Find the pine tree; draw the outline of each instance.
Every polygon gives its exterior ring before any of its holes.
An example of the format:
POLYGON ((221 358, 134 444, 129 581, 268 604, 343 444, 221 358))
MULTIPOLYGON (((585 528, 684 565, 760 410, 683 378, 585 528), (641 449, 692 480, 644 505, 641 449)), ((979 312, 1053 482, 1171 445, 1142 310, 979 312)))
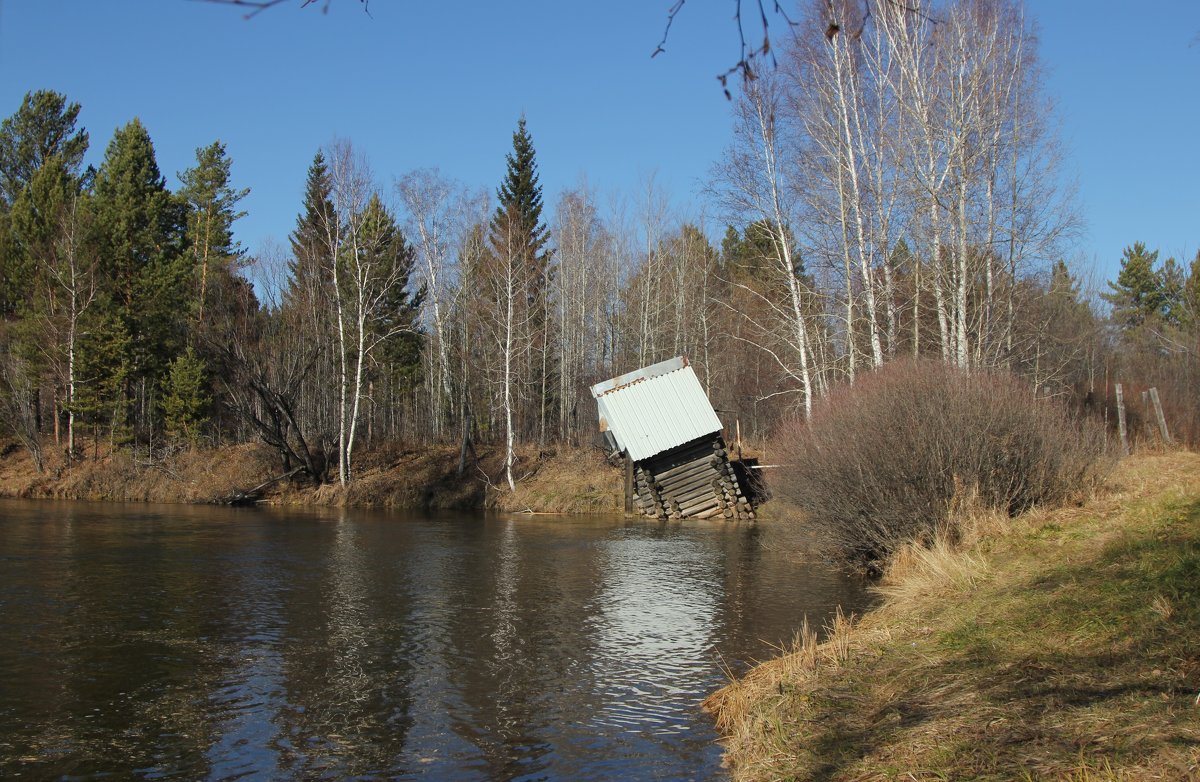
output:
POLYGON ((188 243, 191 247, 196 288, 195 299, 196 323, 203 327, 211 275, 230 276, 245 252, 233 237, 232 228, 234 222, 246 214, 236 209, 238 203, 250 192, 248 188, 236 190, 230 186, 232 160, 227 156, 225 146, 219 140, 207 146, 196 149, 196 165, 178 175, 182 185, 179 195, 188 205, 187 225, 188 243))
POLYGON ((12 315, 20 305, 29 307, 35 294, 44 293, 44 287, 36 280, 39 263, 45 263, 60 232, 64 206, 82 188, 83 180, 80 170, 88 144, 87 131, 75 129, 80 106, 76 103, 68 104, 65 97, 52 91, 43 90, 26 94, 18 111, 0 123, 0 315, 12 315))
POLYGON ((1190 265, 1188 276, 1183 291, 1184 326, 1194 330, 1200 327, 1200 252, 1199 250, 1190 265))
MULTIPOLYGON (((726 264, 734 278, 745 284, 765 284, 777 274, 780 252, 776 244, 774 230, 766 220, 758 220, 747 225, 743 233, 739 234, 736 229, 730 227, 724 237, 722 247, 726 264)), ((784 233, 790 245, 791 256, 795 261, 794 274, 806 285, 811 285, 811 281, 805 270, 798 247, 790 228, 784 225, 784 233)))
POLYGON ((89 139, 85 129, 75 130, 80 107, 78 103, 68 103, 64 95, 48 90, 40 90, 26 94, 18 111, 0 124, 0 210, 11 205, 31 181, 34 175, 52 158, 58 158, 62 166, 69 171, 78 171, 88 147, 89 139))
POLYGON ((1184 270, 1173 257, 1169 257, 1164 263, 1158 274, 1162 302, 1160 312, 1162 322, 1169 326, 1176 327, 1181 325, 1185 319, 1185 289, 1187 282, 1187 276, 1184 270))
POLYGON ((1162 280, 1153 267, 1158 257, 1158 251, 1149 252, 1143 242, 1136 242, 1124 250, 1119 273, 1115 282, 1108 282, 1111 292, 1102 294, 1102 298, 1113 306, 1112 318, 1122 329, 1134 329, 1162 316, 1164 304, 1162 280))

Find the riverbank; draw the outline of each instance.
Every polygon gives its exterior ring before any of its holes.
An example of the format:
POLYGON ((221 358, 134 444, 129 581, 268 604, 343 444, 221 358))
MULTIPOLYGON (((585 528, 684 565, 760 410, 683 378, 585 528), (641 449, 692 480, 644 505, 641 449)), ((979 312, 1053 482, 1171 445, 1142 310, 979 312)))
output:
POLYGON ((790 653, 759 666, 706 701, 726 739, 726 759, 737 780, 1071 780, 1200 780, 1200 454, 1174 453, 1125 459, 1101 494, 1081 507, 1029 514, 1009 523, 981 518, 975 541, 956 553, 944 548, 900 557, 879 587, 884 604, 858 621, 836 619, 819 645, 813 633, 799 633, 790 653))
MULTIPOLYGON (((458 448, 446 446, 410 447, 388 443, 356 454, 355 479, 344 489, 335 482, 318 487, 281 482, 268 487, 261 498, 265 504, 472 510, 486 508, 512 512, 578 513, 620 513, 623 503, 622 472, 606 462, 598 449, 561 447, 545 452, 525 447, 518 452, 517 492, 510 491, 503 480, 503 454, 500 449, 481 447, 460 476, 458 448)), ((26 449, 7 446, 0 456, 0 497, 177 503, 206 503, 261 484, 279 473, 279 461, 264 445, 246 444, 215 449, 186 449, 152 462, 126 450, 88 452, 88 458, 67 466, 57 455, 48 455, 45 472, 38 473, 26 449)))

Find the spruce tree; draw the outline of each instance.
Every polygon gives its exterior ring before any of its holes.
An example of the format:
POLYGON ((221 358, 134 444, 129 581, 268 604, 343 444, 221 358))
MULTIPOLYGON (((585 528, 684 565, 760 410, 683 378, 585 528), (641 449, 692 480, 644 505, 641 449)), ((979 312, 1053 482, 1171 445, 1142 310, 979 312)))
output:
POLYGON ((513 135, 513 151, 506 156, 506 175, 497 192, 498 204, 492 221, 493 243, 510 212, 516 215, 519 240, 519 251, 533 273, 536 298, 546 289, 551 254, 546 247, 550 233, 542 220, 543 198, 537 170, 534 147, 526 125, 526 118, 522 116, 513 135))
POLYGON ((207 419, 207 410, 212 400, 206 390, 205 363, 195 353, 192 347, 188 346, 185 351, 174 359, 170 364, 164 381, 160 404, 162 408, 164 425, 168 437, 185 440, 192 444, 196 442, 207 419))
POLYGON ((104 428, 108 428, 113 441, 124 441, 126 437, 127 410, 125 393, 129 374, 128 358, 132 339, 122 318, 115 311, 98 309, 85 318, 78 348, 79 357, 78 380, 72 409, 85 423, 90 422, 97 437, 104 428))
POLYGON ((551 278, 551 252, 548 248, 549 232, 542 220, 543 200, 532 139, 522 115, 513 136, 513 151, 506 156, 506 174, 497 192, 498 204, 490 225, 490 244, 492 255, 513 255, 512 259, 521 269, 520 277, 523 281, 526 314, 521 318, 525 332, 520 340, 531 347, 523 385, 532 390, 537 400, 524 428, 529 432, 535 428, 540 441, 545 438, 545 424, 556 405, 554 394, 555 384, 551 379, 554 372, 553 359, 548 348, 549 316, 548 297, 551 278))
POLYGON ((320 305, 324 296, 324 281, 331 264, 328 234, 332 221, 336 219, 336 211, 332 199, 332 181, 322 152, 318 151, 308 169, 302 210, 297 218, 296 227, 290 237, 292 257, 289 263, 289 282, 284 294, 284 302, 294 307, 306 301, 311 305, 320 305))
POLYGON ((168 364, 181 350, 186 338, 189 262, 184 250, 185 205, 168 191, 158 166, 150 136, 139 120, 135 119, 115 133, 96 177, 93 223, 96 227, 95 243, 105 284, 104 294, 115 314, 122 320, 130 337, 126 358, 131 381, 141 381, 141 387, 151 391, 165 372, 168 364))
POLYGON ((377 361, 391 376, 390 380, 406 392, 417 384, 421 367, 421 335, 419 331, 419 314, 426 291, 412 289, 412 275, 416 258, 415 249, 409 244, 390 213, 376 195, 372 195, 361 217, 363 244, 379 267, 379 276, 394 282, 385 292, 383 302, 372 329, 378 335, 392 335, 379 346, 377 361))

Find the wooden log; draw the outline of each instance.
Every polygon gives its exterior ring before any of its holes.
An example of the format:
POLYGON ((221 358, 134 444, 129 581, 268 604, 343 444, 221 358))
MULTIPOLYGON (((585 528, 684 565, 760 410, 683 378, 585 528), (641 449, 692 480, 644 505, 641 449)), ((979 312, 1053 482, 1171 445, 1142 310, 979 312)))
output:
POLYGON ((708 492, 701 490, 678 499, 679 507, 685 507, 699 503, 719 505, 721 500, 712 492, 708 492))
POLYGON ((678 486, 694 480, 699 477, 706 477, 710 480, 718 476, 718 474, 712 467, 705 465, 701 465, 691 470, 673 475, 667 478, 656 481, 657 485, 668 486, 678 486))
POLYGON ((712 488, 715 482, 715 477, 711 472, 694 475, 669 485, 664 485, 661 489, 662 493, 678 494, 690 491, 696 487, 702 485, 712 488))
POLYGON ((708 505, 717 505, 721 503, 717 496, 711 492, 705 492, 701 488, 700 491, 690 494, 686 497, 679 498, 679 507, 688 507, 697 503, 702 503, 708 505))
POLYGON ((721 509, 714 505, 710 506, 699 505, 683 511, 683 518, 695 518, 699 517, 706 518, 712 518, 722 513, 721 509))
POLYGON ((659 472, 674 468, 680 465, 712 454, 712 450, 704 442, 699 445, 652 457, 644 462, 645 466, 652 471, 659 472))
POLYGON ((672 495, 682 503, 700 496, 712 496, 716 499, 719 495, 710 484, 698 484, 684 491, 678 492, 672 495))
POLYGON ((256 504, 261 498, 264 489, 275 483, 291 477, 303 471, 305 467, 298 467, 290 471, 271 478, 248 490, 232 492, 228 495, 211 500, 210 504, 218 504, 236 506, 256 504))
POLYGON ((691 516, 703 509, 714 508, 718 508, 715 497, 710 496, 706 497, 702 497, 680 504, 681 511, 686 515, 691 516))
POLYGON ((715 475, 716 472, 712 466, 704 462, 697 462, 667 474, 659 475, 655 477, 655 483, 660 484, 669 484, 687 479, 698 474, 704 474, 715 475))
POLYGON ((654 480, 660 481, 703 467, 711 468, 712 457, 707 455, 675 466, 668 469, 664 469, 652 474, 654 480))

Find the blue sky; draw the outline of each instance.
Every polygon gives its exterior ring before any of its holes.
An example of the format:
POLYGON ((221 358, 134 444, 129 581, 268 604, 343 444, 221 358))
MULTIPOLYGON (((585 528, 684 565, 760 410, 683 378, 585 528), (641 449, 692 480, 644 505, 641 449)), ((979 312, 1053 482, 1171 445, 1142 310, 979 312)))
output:
MULTIPOLYGON (((519 2, 372 0, 368 17, 353 0, 334 0, 328 15, 293 1, 246 21, 237 9, 191 0, 0 0, 0 116, 10 115, 30 89, 52 88, 83 104, 81 122, 92 135, 90 162, 98 162, 114 129, 139 115, 155 141, 161 168, 175 187, 175 173, 192 164, 195 148, 221 138, 233 159, 235 184, 252 188, 237 235, 252 251, 268 239, 285 240, 300 206, 305 170, 317 148, 337 135, 351 139, 368 157, 383 183, 414 168, 435 166, 470 185, 495 191, 517 119, 524 111, 533 135, 548 204, 583 178, 606 199, 611 192, 635 197, 649 175, 668 193, 678 215, 699 220, 707 211, 699 189, 729 140, 730 108, 714 78, 738 57, 731 0, 690 0, 673 28, 666 55, 649 59, 662 33, 670 0, 527 0, 519 2)), ((1085 230, 1074 253, 1102 279, 1113 277, 1123 247, 1137 240, 1189 261, 1200 243, 1200 2, 1030 1, 1067 151, 1067 175, 1077 179, 1085 230)))

